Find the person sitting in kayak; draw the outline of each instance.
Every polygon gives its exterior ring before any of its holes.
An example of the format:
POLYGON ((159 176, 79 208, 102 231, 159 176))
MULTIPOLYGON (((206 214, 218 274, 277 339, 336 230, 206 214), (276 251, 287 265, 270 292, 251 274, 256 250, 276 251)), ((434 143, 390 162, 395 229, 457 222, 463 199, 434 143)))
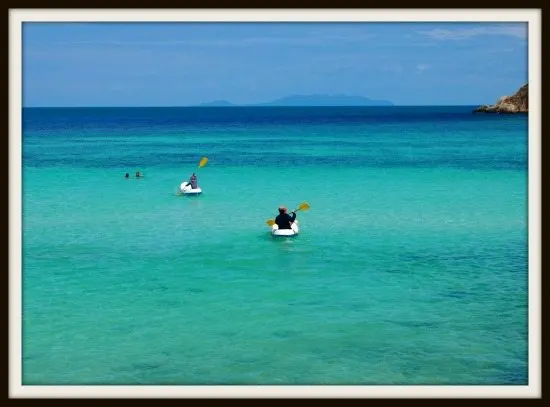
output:
POLYGON ((189 180, 190 185, 191 183, 191 188, 193 189, 197 189, 198 187, 197 181, 197 177, 196 177, 195 173, 193 173, 189 180))
POLYGON ((279 215, 275 218, 275 222, 278 226, 279 229, 291 229, 291 224, 295 221, 296 217, 296 213, 291 211, 292 215, 287 214, 287 208, 283 206, 280 207, 279 208, 279 215))

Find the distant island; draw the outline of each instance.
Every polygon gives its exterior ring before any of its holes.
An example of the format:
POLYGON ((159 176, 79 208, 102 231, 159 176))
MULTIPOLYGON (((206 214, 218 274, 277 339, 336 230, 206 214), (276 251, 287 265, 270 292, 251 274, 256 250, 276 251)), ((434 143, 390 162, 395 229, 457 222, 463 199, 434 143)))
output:
POLYGON ((494 105, 483 105, 477 108, 472 112, 476 113, 480 112, 483 113, 511 114, 524 113, 528 113, 528 84, 524 84, 513 96, 504 96, 498 99, 497 103, 494 105))
POLYGON ((361 96, 339 95, 294 95, 280 98, 273 101, 253 104, 237 105, 225 100, 218 100, 199 104, 198 106, 205 107, 224 107, 247 106, 270 106, 274 107, 293 106, 376 106, 393 106, 392 102, 384 100, 374 100, 361 96))
POLYGON ((217 107, 234 106, 238 106, 226 100, 216 100, 214 101, 208 102, 199 104, 198 106, 209 107, 217 107))

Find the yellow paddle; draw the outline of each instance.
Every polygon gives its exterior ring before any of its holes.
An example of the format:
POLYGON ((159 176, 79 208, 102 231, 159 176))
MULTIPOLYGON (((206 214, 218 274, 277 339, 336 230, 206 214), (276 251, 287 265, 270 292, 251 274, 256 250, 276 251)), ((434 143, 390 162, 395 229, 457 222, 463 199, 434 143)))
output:
MULTIPOLYGON (((290 212, 296 212, 300 210, 306 210, 310 209, 310 205, 306 202, 302 202, 298 207, 298 208, 290 212)), ((275 223, 276 222, 272 219, 269 220, 265 222, 269 226, 273 226, 275 223)))
POLYGON ((202 157, 199 163, 198 169, 199 167, 199 169, 207 164, 208 160, 208 158, 206 157, 202 157))

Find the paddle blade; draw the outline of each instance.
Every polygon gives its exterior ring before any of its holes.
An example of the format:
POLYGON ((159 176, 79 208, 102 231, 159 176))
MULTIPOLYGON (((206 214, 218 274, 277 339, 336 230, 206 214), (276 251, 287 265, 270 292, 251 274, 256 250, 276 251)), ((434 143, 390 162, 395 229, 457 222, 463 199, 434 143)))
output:
POLYGON ((199 168, 200 168, 206 165, 208 161, 208 158, 207 157, 203 157, 200 161, 199 164, 199 168))
POLYGON ((271 219, 269 220, 265 223, 269 226, 273 226, 275 223, 275 221, 271 219))
POLYGON ((306 210, 310 209, 310 205, 306 202, 305 202, 301 204, 300 204, 297 210, 306 210))

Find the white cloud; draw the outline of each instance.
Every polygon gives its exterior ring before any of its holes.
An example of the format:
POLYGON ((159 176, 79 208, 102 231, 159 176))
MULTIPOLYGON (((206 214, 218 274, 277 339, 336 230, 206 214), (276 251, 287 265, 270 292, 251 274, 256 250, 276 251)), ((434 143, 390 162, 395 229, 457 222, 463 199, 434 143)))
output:
POLYGON ((417 74, 421 74, 425 71, 431 68, 431 65, 427 64, 418 64, 415 68, 417 74))
POLYGON ((515 48, 499 48, 497 49, 490 49, 485 51, 486 53, 493 54, 507 53, 512 52, 516 50, 515 48))
POLYGON ((527 39, 527 24, 520 24, 522 25, 487 27, 488 26, 481 27, 457 29, 453 30, 445 29, 437 29, 417 31, 418 34, 424 35, 432 39, 444 41, 445 40, 464 40, 479 36, 486 35, 511 36, 520 39, 527 39))
POLYGON ((358 43, 369 41, 377 36, 374 34, 364 34, 360 35, 328 35, 308 36, 286 37, 270 36, 227 39, 199 40, 195 39, 167 41, 69 41, 57 42, 61 45, 78 46, 94 45, 127 46, 168 47, 190 46, 211 47, 245 47, 255 45, 285 45, 289 46, 296 45, 317 45, 321 46, 329 44, 358 43))

